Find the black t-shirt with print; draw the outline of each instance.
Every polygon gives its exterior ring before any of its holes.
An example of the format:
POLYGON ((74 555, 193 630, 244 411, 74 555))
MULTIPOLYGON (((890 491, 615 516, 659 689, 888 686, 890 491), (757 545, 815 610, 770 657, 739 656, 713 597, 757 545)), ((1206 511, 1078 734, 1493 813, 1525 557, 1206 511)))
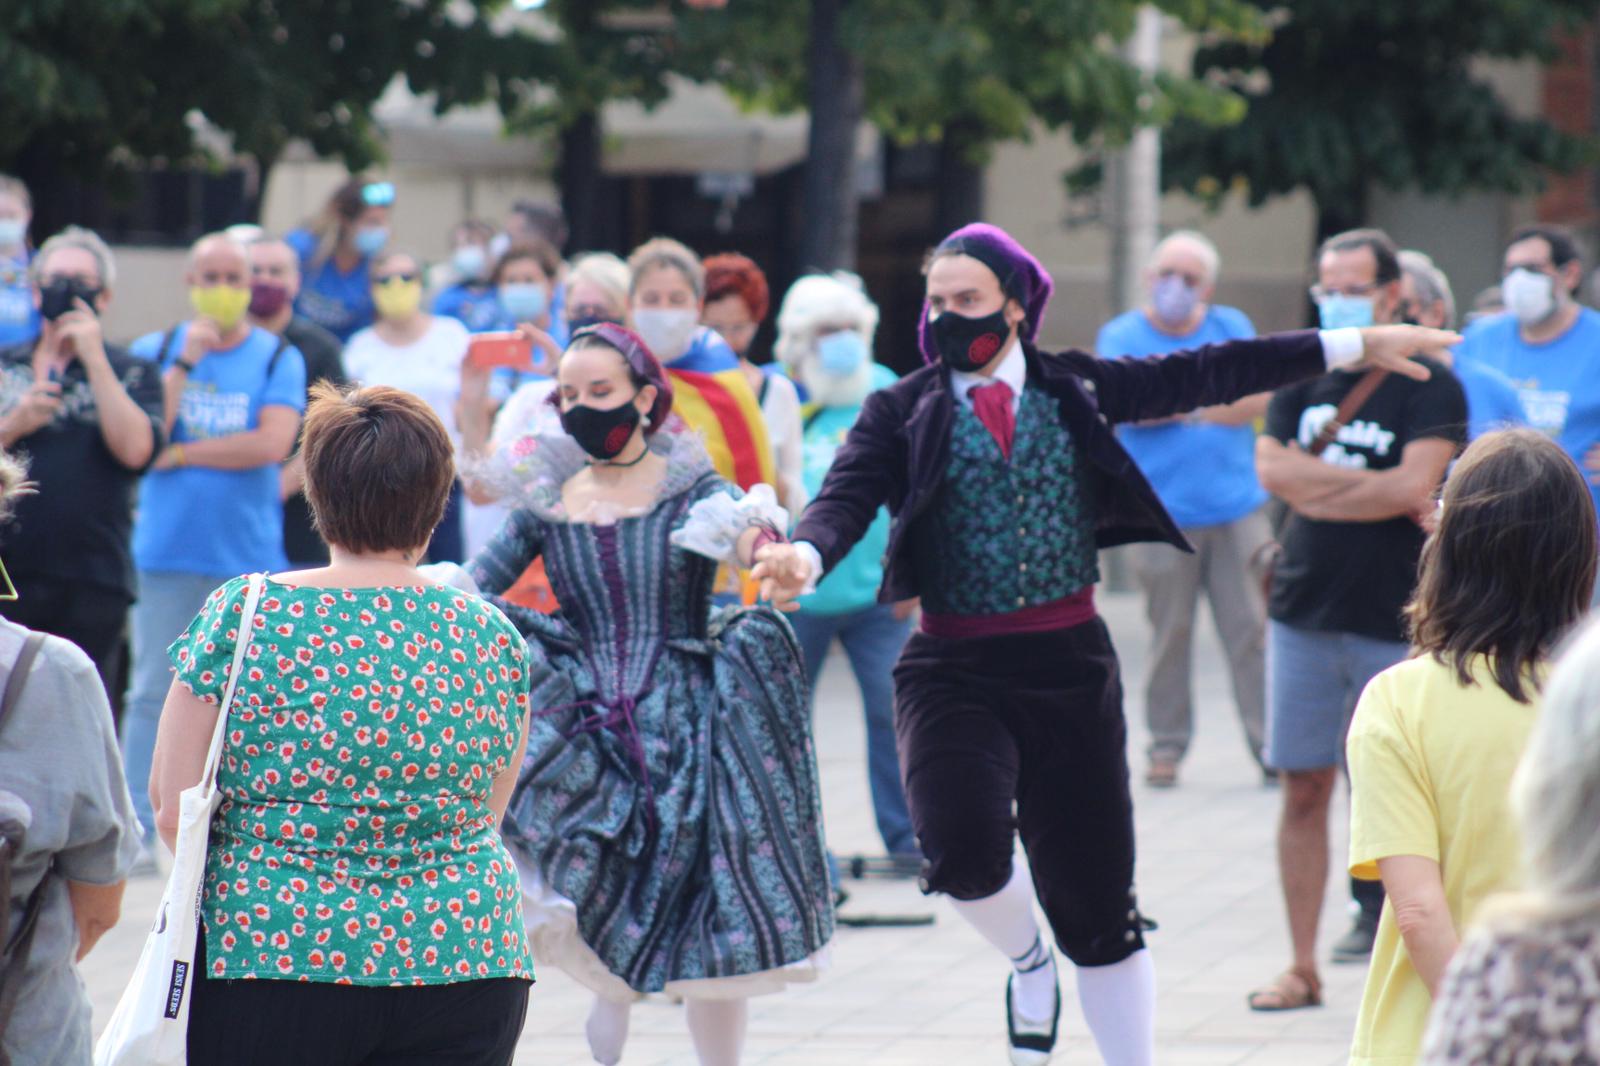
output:
MULTIPOLYGON (((1424 533, 1408 516, 1373 522, 1318 521, 1292 513, 1282 533, 1283 553, 1274 576, 1268 612, 1273 620, 1308 630, 1349 633, 1393 642, 1406 639, 1401 610, 1413 591, 1424 533)), ((1320 456, 1323 462, 1378 471, 1398 467, 1407 444, 1432 437, 1464 445, 1467 415, 1464 394, 1456 376, 1438 364, 1425 361, 1433 376, 1421 382, 1391 373, 1320 456)), ((1273 395, 1266 419, 1266 432, 1278 441, 1308 447, 1364 371, 1336 371, 1283 388, 1273 395)))
MULTIPOLYGON (((61 375, 62 402, 53 421, 15 443, 11 450, 28 462, 28 477, 37 490, 16 500, 14 516, 0 531, 0 557, 20 581, 35 576, 89 584, 135 596, 135 576, 130 547, 137 484, 143 471, 126 468, 111 454, 102 436, 97 405, 82 364, 74 359, 61 375)), ((163 390, 158 366, 108 343, 105 354, 125 391, 150 419, 156 436, 151 461, 164 445, 163 390)), ((10 413, 34 386, 33 342, 0 348, 0 418, 10 413)))
MULTIPOLYGON (((307 389, 319 381, 325 380, 337 385, 344 385, 347 379, 342 366, 342 346, 336 336, 307 319, 295 315, 284 331, 283 337, 301 352, 305 364, 307 389)), ((329 550, 313 526, 309 507, 303 494, 296 494, 284 501, 284 544, 286 557, 291 564, 327 563, 329 550)))

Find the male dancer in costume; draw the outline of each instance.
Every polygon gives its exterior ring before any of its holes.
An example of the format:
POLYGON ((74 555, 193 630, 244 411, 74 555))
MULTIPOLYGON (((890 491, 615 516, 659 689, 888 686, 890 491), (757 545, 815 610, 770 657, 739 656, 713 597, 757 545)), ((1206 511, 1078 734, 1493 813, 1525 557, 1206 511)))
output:
POLYGON ((1134 893, 1134 833, 1118 660, 1093 603, 1097 549, 1140 540, 1189 546, 1111 430, 1113 423, 1162 418, 1271 389, 1335 366, 1374 365, 1418 379, 1429 373, 1408 357, 1455 343, 1455 334, 1413 327, 1304 331, 1222 344, 1150 359, 1100 360, 1085 352, 1044 353, 1033 345, 1053 285, 1040 264, 1005 232, 977 223, 956 231, 935 249, 928 266, 920 346, 929 365, 871 396, 789 544, 771 548, 755 571, 767 597, 784 602, 838 563, 886 503, 893 515, 881 602, 921 598, 925 617, 895 667, 897 741, 913 823, 926 861, 924 891, 948 893, 959 912, 1014 963, 1006 991, 1011 1062, 1033 1066, 1048 1060, 1056 1040, 1061 1000, 1053 953, 1042 941, 1032 913, 1036 896, 1061 949, 1077 968, 1079 1000, 1102 1057, 1110 1066, 1147 1066, 1153 1059, 1154 974, 1134 893), (1013 869, 1014 834, 1020 830, 1032 884, 1013 869))

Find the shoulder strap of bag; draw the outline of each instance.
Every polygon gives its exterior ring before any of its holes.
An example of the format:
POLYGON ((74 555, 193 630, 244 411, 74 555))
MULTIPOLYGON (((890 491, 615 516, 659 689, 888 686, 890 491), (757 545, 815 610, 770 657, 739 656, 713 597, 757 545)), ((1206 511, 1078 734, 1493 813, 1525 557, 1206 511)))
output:
MULTIPOLYGON (((30 894, 24 908, 22 917, 8 944, 0 944, 0 973, 6 976, 0 980, 0 1032, 5 1032, 19 995, 23 972, 27 963, 48 880, 46 875, 30 894)), ((42 633, 30 632, 10 672, 0 699, 0 727, 19 699, 25 687, 32 664, 45 639, 42 633)), ((9 864, 17 857, 13 854, 0 855, 0 861, 9 864)), ((10 907, 9 899, 0 899, 0 906, 10 907)), ((0 1049, 0 1059, 5 1055, 0 1049)))
POLYGON ((19 654, 9 673, 3 692, 0 696, 0 724, 4 721, 22 694, 33 662, 44 642, 45 634, 31 631, 26 638, 19 654))
POLYGON ((1332 419, 1323 426, 1307 449, 1309 455, 1318 456, 1333 442, 1337 435, 1359 411, 1389 375, 1390 371, 1380 368, 1375 368, 1365 372, 1338 406, 1332 419))
POLYGON ((269 383, 281 357, 290 345, 289 339, 283 335, 279 335, 276 347, 269 361, 266 372, 266 376, 269 383))
POLYGON ((246 651, 253 634, 253 623, 265 581, 265 574, 257 573, 250 576, 246 599, 241 616, 232 665, 218 714, 200 783, 207 798, 214 791, 217 772, 228 726, 228 719, 235 697, 238 682, 243 672, 246 651))

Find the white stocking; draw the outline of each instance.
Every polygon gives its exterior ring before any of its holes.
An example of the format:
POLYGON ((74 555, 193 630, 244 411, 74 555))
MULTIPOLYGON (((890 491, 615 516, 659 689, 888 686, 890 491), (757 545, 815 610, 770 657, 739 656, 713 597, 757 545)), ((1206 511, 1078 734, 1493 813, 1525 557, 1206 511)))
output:
POLYGON ((1014 867, 1005 886, 993 895, 976 900, 951 900, 957 912, 1012 961, 1016 973, 1013 983, 1014 1002, 1017 1014, 1028 1021, 1047 1023, 1054 1014, 1057 978, 1053 957, 1042 940, 1034 912, 1035 893, 1031 883, 1014 867))
POLYGON ((748 1015, 746 999, 716 1000, 690 998, 686 1000, 687 1025, 701 1066, 738 1066, 746 1033, 748 1015))
POLYGON ((620 1060, 623 1048, 627 1040, 631 1002, 611 1000, 597 995, 587 1019, 585 1030, 591 1054, 595 1061, 603 1066, 615 1066, 620 1060))
POLYGON ((1108 966, 1080 967, 1076 969, 1080 1004, 1103 1061, 1108 1066, 1152 1066, 1154 1038, 1153 1027, 1156 997, 1155 972, 1149 950, 1141 949, 1122 961, 1108 966))

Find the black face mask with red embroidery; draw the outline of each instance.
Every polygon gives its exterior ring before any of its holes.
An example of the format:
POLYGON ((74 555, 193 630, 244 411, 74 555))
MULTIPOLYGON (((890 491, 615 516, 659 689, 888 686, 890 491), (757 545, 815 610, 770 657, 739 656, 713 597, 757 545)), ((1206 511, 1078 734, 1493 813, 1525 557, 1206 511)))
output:
POLYGON ((642 416, 637 406, 631 400, 616 407, 603 409, 580 405, 561 411, 560 418, 562 427, 588 454, 598 460, 609 461, 621 453, 633 436, 642 416))
POLYGON ((980 370, 1002 354, 1011 329, 1003 308, 983 317, 963 316, 947 310, 929 322, 929 335, 942 362, 954 371, 973 372, 980 370))

